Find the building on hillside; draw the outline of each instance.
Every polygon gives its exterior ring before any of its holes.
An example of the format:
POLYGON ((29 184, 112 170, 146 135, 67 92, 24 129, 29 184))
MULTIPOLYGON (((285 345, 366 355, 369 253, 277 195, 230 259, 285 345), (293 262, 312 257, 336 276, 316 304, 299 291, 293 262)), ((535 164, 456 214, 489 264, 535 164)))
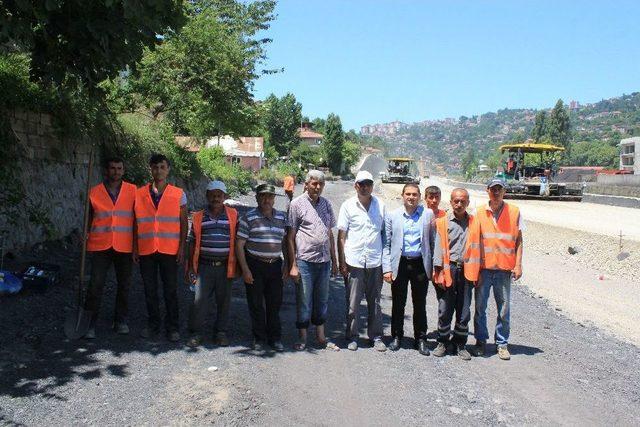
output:
POLYGON ((619 144, 620 148, 620 170, 631 171, 636 175, 640 175, 640 137, 633 137, 631 138, 622 139, 619 144))
POLYGON ((180 136, 175 137, 176 144, 191 152, 198 152, 202 146, 210 147, 221 146, 225 154, 225 160, 229 163, 239 164, 242 168, 249 169, 255 172, 261 169, 265 165, 264 150, 264 139, 261 137, 240 137, 236 139, 228 135, 223 136, 217 136, 208 138, 204 143, 194 137, 180 136))
POLYGON ((311 123, 306 122, 299 128, 298 129, 298 133, 300 137, 302 143, 313 148, 321 147, 324 135, 313 131, 311 123))

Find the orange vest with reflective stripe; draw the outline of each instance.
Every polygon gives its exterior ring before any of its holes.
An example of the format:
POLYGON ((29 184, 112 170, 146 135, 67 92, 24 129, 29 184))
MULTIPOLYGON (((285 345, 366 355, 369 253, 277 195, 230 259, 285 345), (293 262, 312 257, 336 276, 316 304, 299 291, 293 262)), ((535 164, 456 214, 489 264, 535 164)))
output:
POLYGON ((515 206, 505 203, 497 221, 495 221, 491 210, 486 208, 477 213, 480 224, 481 238, 483 259, 482 268, 489 269, 510 271, 515 268, 516 260, 516 244, 519 233, 519 209, 515 206))
POLYGON ((157 209, 154 204, 150 194, 150 183, 136 190, 135 210, 137 230, 138 254, 147 255, 157 252, 170 255, 176 255, 179 249, 180 239, 180 204, 182 193, 180 188, 168 184, 164 190, 157 209))
MULTIPOLYGON (((472 215, 468 215, 468 221, 467 237, 463 257, 464 275, 467 280, 473 282, 477 282, 480 269, 480 230, 479 223, 472 215)), ((450 250, 448 236, 448 218, 444 216, 437 219, 436 224, 436 230, 440 238, 441 247, 443 256, 443 268, 438 274, 434 268, 433 279, 434 283, 443 284, 447 287, 451 286, 453 281, 451 276, 450 257, 450 250)))
POLYGON ((135 200, 136 186, 123 181, 117 200, 114 204, 103 183, 96 185, 90 190, 89 197, 93 213, 91 226, 88 237, 87 246, 87 251, 101 251, 113 248, 116 252, 127 253, 132 253, 133 236, 134 204, 135 200))
MULTIPOLYGON (((234 278, 237 270, 235 250, 236 229, 238 214, 236 210, 225 205, 225 211, 229 221, 230 241, 230 247, 227 266, 227 278, 234 278)), ((198 265, 201 246, 202 224, 203 215, 204 211, 201 210, 194 213, 192 219, 195 247, 192 262, 192 269, 196 274, 198 271, 198 265)))

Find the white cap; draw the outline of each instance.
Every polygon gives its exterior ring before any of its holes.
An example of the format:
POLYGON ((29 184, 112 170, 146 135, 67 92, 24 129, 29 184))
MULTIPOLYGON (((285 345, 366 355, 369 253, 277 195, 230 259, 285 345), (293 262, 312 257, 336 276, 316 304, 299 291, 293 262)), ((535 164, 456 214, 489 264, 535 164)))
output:
POLYGON ((216 180, 214 181, 210 181, 207 186, 207 191, 218 190, 222 191, 223 193, 227 194, 227 192, 226 185, 221 181, 216 180))
POLYGON ((374 181, 373 177, 371 173, 365 170, 362 170, 358 172, 356 176, 355 181, 357 183, 368 180, 373 182, 374 181))

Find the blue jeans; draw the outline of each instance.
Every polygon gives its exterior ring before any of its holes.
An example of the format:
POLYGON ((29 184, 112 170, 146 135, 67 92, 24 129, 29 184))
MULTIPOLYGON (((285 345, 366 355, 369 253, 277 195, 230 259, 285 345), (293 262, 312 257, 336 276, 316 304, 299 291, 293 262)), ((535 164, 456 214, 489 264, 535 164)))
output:
POLYGON ((475 301, 474 334, 477 341, 486 341, 489 337, 488 332, 486 311, 491 288, 493 288, 493 293, 497 308, 497 321, 495 331, 495 343, 499 346, 506 346, 508 342, 510 330, 510 300, 511 272, 502 270, 482 270, 480 273, 480 285, 475 288, 475 301))
POLYGON ((297 316, 296 327, 299 329, 307 329, 309 326, 309 321, 316 326, 324 324, 327 317, 329 290, 329 282, 331 266, 330 262, 315 263, 297 259, 297 263, 300 274, 301 282, 297 286, 296 296, 297 304, 297 316))

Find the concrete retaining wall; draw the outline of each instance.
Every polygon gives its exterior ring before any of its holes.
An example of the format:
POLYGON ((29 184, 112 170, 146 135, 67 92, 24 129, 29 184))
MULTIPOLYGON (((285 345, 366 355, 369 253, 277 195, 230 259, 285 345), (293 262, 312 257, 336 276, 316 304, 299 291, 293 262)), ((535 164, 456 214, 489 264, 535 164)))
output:
POLYGON ((597 174, 597 183, 604 185, 632 186, 640 188, 640 175, 613 175, 597 174))

